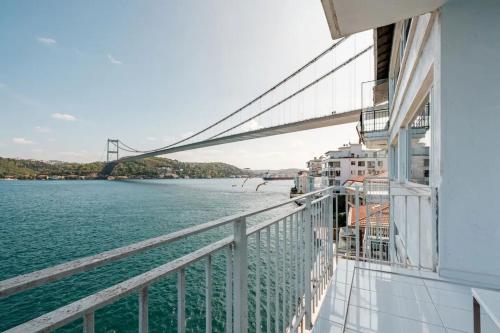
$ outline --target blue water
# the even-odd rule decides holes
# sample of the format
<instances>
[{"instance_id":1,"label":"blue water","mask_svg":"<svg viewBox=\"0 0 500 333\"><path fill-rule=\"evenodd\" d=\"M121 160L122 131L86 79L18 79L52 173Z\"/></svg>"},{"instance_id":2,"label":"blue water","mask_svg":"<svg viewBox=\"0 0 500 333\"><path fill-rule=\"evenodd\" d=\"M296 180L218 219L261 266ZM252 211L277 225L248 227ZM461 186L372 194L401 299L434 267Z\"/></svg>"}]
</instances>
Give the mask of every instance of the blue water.
<instances>
[{"instance_id":1,"label":"blue water","mask_svg":"<svg viewBox=\"0 0 500 333\"><path fill-rule=\"evenodd\" d=\"M232 214L270 205L287 199L292 181L273 181L255 191L258 180L250 180L242 188L243 179L213 179L209 180L74 181L0 181L0 280L26 273L77 258L90 255L161 235ZM233 229L228 226L141 254L29 291L0 300L0 331L4 330L143 272L228 235ZM176 304L177 300L176 275L161 280L150 288L149 310L150 332L165 332L176 331ZM133 294L96 312L96 332L137 332L138 310L137 294ZM205 299L204 262L199 262L186 271L186 306L187 330L191 332L204 331ZM225 258L223 253L214 256L213 281L214 285L213 320L214 331L224 331ZM62 331L81 331L81 320L63 327ZM255 223L278 213L272 212L251 220ZM292 208L286 207L279 212Z\"/></svg>"}]
</instances>

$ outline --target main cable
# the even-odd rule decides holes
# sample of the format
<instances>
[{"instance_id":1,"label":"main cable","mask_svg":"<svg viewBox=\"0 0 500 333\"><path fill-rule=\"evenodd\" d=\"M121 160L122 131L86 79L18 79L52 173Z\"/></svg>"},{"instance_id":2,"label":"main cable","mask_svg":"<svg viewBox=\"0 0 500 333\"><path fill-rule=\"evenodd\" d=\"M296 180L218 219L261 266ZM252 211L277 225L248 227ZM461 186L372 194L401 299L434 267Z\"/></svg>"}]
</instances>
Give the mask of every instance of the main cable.
<instances>
[{"instance_id":1,"label":"main cable","mask_svg":"<svg viewBox=\"0 0 500 333\"><path fill-rule=\"evenodd\" d=\"M239 113L267 95L301 72L308 67L333 50L351 36L349 36L339 40L323 51L315 57L298 69L276 84L247 103L233 112L217 121L205 128L189 136L166 146L147 151L140 151L146 153L147 153L165 149L177 145L195 137L201 134L218 125L224 121Z\"/></svg>"}]
</instances>

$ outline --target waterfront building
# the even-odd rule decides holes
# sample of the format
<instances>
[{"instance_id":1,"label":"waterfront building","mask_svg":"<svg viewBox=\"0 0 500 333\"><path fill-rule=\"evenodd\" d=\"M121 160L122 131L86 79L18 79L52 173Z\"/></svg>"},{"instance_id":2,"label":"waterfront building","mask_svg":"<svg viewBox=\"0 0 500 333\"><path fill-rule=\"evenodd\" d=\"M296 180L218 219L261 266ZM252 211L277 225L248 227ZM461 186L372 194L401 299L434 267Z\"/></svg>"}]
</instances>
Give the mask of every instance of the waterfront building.
<instances>
[{"instance_id":1,"label":"waterfront building","mask_svg":"<svg viewBox=\"0 0 500 333\"><path fill-rule=\"evenodd\" d=\"M387 170L387 153L383 150L364 150L362 144L348 144L338 148L338 150L326 152L322 162L322 169L321 173L323 186L341 186L350 178L354 176L375 176Z\"/></svg>"},{"instance_id":2,"label":"waterfront building","mask_svg":"<svg viewBox=\"0 0 500 333\"><path fill-rule=\"evenodd\" d=\"M307 162L307 166L309 173L310 176L315 177L321 177L322 172L322 168L323 160L322 162L323 157L314 157L314 158L310 160Z\"/></svg>"}]
</instances>

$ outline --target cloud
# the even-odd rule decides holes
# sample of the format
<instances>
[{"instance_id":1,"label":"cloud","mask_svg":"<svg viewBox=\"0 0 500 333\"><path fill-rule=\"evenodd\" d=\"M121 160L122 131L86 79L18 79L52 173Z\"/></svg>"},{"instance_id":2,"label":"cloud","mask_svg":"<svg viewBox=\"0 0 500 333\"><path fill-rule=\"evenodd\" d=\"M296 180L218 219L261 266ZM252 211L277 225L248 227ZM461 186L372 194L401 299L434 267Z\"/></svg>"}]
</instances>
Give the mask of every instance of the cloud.
<instances>
[{"instance_id":1,"label":"cloud","mask_svg":"<svg viewBox=\"0 0 500 333\"><path fill-rule=\"evenodd\" d=\"M147 139L145 140L150 141L156 141L156 138L151 136L149 136L145 138Z\"/></svg>"},{"instance_id":2,"label":"cloud","mask_svg":"<svg viewBox=\"0 0 500 333\"><path fill-rule=\"evenodd\" d=\"M107 54L107 56L109 60L112 64L118 65L122 65L122 62L119 60L118 60L111 55L112 54Z\"/></svg>"},{"instance_id":3,"label":"cloud","mask_svg":"<svg viewBox=\"0 0 500 333\"><path fill-rule=\"evenodd\" d=\"M38 37L37 40L40 43L48 46L52 46L57 44L57 41L55 39L47 37Z\"/></svg>"},{"instance_id":4,"label":"cloud","mask_svg":"<svg viewBox=\"0 0 500 333\"><path fill-rule=\"evenodd\" d=\"M40 126L35 126L35 131L39 133L50 133L51 131L51 129L46 127Z\"/></svg>"},{"instance_id":5,"label":"cloud","mask_svg":"<svg viewBox=\"0 0 500 333\"><path fill-rule=\"evenodd\" d=\"M30 145L34 144L34 142L30 140L23 138L12 138L12 142L15 144L24 145Z\"/></svg>"},{"instance_id":6,"label":"cloud","mask_svg":"<svg viewBox=\"0 0 500 333\"><path fill-rule=\"evenodd\" d=\"M74 116L69 114L59 113L53 113L51 117L59 120L68 121L75 121L78 119Z\"/></svg>"}]
</instances>

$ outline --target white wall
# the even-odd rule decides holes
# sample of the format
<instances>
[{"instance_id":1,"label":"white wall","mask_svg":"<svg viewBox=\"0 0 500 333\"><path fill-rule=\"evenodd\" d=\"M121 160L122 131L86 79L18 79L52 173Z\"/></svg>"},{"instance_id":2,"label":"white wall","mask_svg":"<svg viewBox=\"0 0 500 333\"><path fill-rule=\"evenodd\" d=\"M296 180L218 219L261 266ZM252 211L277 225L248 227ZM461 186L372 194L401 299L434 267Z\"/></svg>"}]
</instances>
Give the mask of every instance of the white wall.
<instances>
[{"instance_id":1,"label":"white wall","mask_svg":"<svg viewBox=\"0 0 500 333\"><path fill-rule=\"evenodd\" d=\"M439 189L439 228L440 274L442 275L500 287L500 213L499 209L500 167L500 2L495 0L454 0L447 3L441 10L441 155L441 183Z\"/></svg>"}]
</instances>

